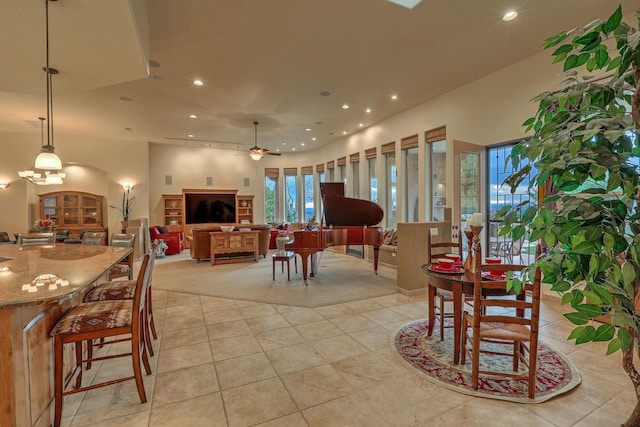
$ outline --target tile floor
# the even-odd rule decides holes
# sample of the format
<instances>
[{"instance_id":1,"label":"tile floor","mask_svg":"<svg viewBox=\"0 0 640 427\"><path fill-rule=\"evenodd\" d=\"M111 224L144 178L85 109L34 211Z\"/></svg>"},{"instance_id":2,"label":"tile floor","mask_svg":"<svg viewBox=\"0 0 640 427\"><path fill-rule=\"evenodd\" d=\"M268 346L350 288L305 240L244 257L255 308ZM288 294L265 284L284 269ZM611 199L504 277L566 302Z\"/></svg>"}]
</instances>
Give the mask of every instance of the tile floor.
<instances>
[{"instance_id":1,"label":"tile floor","mask_svg":"<svg viewBox=\"0 0 640 427\"><path fill-rule=\"evenodd\" d=\"M582 383L573 391L541 404L519 404L467 396L437 386L410 372L392 354L389 342L392 332L407 321L426 317L426 296L409 297L398 294L311 309L154 290L154 311L161 336L155 342L156 354L152 359L154 374L145 378L148 403L140 404L132 381L66 397L62 425L99 427L122 426L341 426L603 426L619 425L631 411L635 399L631 384L620 365L620 353L605 358L605 344L575 346L565 340L571 328L561 315L561 308L555 300L543 302L541 335L545 341L566 353L582 373ZM85 377L106 378L127 364L121 359L96 365ZM116 351L106 347L101 351Z\"/></svg>"}]
</instances>

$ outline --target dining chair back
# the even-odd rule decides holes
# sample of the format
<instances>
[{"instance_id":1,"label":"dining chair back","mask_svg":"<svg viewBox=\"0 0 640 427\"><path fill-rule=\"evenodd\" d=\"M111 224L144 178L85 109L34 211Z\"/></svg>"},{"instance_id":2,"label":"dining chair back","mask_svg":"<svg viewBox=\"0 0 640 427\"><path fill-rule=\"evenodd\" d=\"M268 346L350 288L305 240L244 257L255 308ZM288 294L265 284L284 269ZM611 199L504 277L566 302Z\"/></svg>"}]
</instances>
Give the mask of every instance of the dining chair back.
<instances>
[{"instance_id":1,"label":"dining chair back","mask_svg":"<svg viewBox=\"0 0 640 427\"><path fill-rule=\"evenodd\" d=\"M0 232L0 244L15 244L16 242L15 240L11 240L9 233L2 231L4 232Z\"/></svg>"},{"instance_id":2,"label":"dining chair back","mask_svg":"<svg viewBox=\"0 0 640 427\"><path fill-rule=\"evenodd\" d=\"M133 280L133 265L134 255L133 250L126 259L118 263L110 270L108 279L110 281L116 278L125 277L129 280ZM113 233L110 238L109 246L124 247L129 247L135 250L136 238L136 233L128 234L119 234Z\"/></svg>"},{"instance_id":3,"label":"dining chair back","mask_svg":"<svg viewBox=\"0 0 640 427\"><path fill-rule=\"evenodd\" d=\"M540 307L540 285L541 273L539 268L535 270L533 282L523 277L520 291L516 295L507 290L507 280L501 273L520 272L525 266L514 264L482 264L477 259L474 277L474 287L473 314L465 313L463 321L463 341L464 347L461 360L464 365L468 353L472 358L472 388L478 389L480 374L498 376L528 381L528 397L534 399L536 384L538 334ZM480 354L488 354L496 356L507 356L512 358L512 371L496 371L489 368L495 364L488 364L484 369L480 367ZM527 367L527 371L519 371L520 361ZM536 255L539 256L539 247Z\"/></svg>"},{"instance_id":4,"label":"dining chair back","mask_svg":"<svg viewBox=\"0 0 640 427\"><path fill-rule=\"evenodd\" d=\"M53 337L54 355L54 388L55 394L54 427L59 427L61 420L64 395L81 392L129 380L135 380L141 404L147 401L142 375L141 358L147 375L152 374L148 358L145 341L146 329L144 324L146 300L146 292L150 278L150 268L156 255L154 250L144 256L135 289L133 299L89 302L84 302L71 309L59 320L49 334ZM126 353L112 354L94 358L90 355L90 360L97 361L130 356L133 367L133 375L82 386L83 352L82 343L106 338L113 338L107 344L131 340L131 351ZM64 371L64 344L75 343L75 370L79 371L76 377L75 388L65 391L63 377Z\"/></svg>"},{"instance_id":5,"label":"dining chair back","mask_svg":"<svg viewBox=\"0 0 640 427\"><path fill-rule=\"evenodd\" d=\"M18 239L18 243L20 247L39 246L53 246L55 243L55 233L51 232L46 233L29 233L19 234Z\"/></svg>"},{"instance_id":6,"label":"dining chair back","mask_svg":"<svg viewBox=\"0 0 640 427\"><path fill-rule=\"evenodd\" d=\"M454 241L433 243L431 233L427 233L427 263L431 264L441 258L444 258L446 254L454 253L460 255L461 261L463 256L462 249L462 242L452 242ZM454 317L454 313L450 311L446 311L445 306L446 303L453 303L453 294L449 291L440 289L436 289L435 295L438 304L434 308L439 319L440 331L440 338L443 342L444 338L445 319ZM465 297L466 300L470 300L470 297Z\"/></svg>"},{"instance_id":7,"label":"dining chair back","mask_svg":"<svg viewBox=\"0 0 640 427\"><path fill-rule=\"evenodd\" d=\"M87 245L95 245L97 246L104 245L106 234L105 232L85 232L82 237L82 244Z\"/></svg>"}]
</instances>

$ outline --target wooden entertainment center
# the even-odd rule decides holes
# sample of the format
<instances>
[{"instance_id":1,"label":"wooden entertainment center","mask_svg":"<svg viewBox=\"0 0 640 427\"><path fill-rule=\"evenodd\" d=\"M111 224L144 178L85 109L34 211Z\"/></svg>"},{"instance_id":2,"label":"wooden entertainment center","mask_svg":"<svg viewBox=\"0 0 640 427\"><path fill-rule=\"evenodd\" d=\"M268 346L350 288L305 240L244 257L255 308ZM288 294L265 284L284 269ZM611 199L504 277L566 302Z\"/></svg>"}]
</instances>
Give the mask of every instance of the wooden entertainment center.
<instances>
[{"instance_id":1,"label":"wooden entertainment center","mask_svg":"<svg viewBox=\"0 0 640 427\"><path fill-rule=\"evenodd\" d=\"M181 231L190 236L192 228L204 225L229 223L234 224L246 223L253 224L254 218L254 195L238 195L238 189L183 189L181 194L162 194L162 205L164 225L169 231ZM212 218L212 202L221 205L229 205L232 200L234 216L229 220L228 213L224 220L217 222ZM198 203L206 205L206 213L198 218L205 218L200 222L194 222L194 204ZM188 245L188 241L184 242Z\"/></svg>"}]
</instances>

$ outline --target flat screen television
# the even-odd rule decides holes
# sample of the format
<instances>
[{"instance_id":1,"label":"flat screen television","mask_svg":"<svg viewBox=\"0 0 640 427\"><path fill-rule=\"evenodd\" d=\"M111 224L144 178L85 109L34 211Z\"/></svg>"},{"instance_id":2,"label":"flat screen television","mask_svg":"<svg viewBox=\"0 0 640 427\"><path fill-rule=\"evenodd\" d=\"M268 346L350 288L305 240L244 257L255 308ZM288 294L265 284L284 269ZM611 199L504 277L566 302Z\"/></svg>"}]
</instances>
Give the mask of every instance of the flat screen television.
<instances>
[{"instance_id":1,"label":"flat screen television","mask_svg":"<svg viewBox=\"0 0 640 427\"><path fill-rule=\"evenodd\" d=\"M184 193L185 203L185 224L191 224L214 223L236 223L236 214L235 210L236 202L236 194L230 194Z\"/></svg>"}]
</instances>

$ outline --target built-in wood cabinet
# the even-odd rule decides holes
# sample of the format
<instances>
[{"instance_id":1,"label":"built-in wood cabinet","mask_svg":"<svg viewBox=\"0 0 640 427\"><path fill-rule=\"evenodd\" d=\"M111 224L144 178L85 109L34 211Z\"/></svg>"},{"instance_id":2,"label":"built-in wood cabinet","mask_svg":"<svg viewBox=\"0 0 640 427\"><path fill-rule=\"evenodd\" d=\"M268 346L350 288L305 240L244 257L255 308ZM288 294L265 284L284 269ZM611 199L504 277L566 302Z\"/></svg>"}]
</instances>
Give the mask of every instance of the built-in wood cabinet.
<instances>
[{"instance_id":1,"label":"built-in wood cabinet","mask_svg":"<svg viewBox=\"0 0 640 427\"><path fill-rule=\"evenodd\" d=\"M103 222L103 210L104 196L87 193L71 191L63 191L43 194L39 196L40 204L39 212L40 218L48 217L55 222L57 229L70 229L70 237L79 237L82 230L102 231L106 231Z\"/></svg>"},{"instance_id":2,"label":"built-in wood cabinet","mask_svg":"<svg viewBox=\"0 0 640 427\"><path fill-rule=\"evenodd\" d=\"M240 223L246 222L249 223L253 223L254 216L253 211L254 195L237 195L237 204L236 208L237 222Z\"/></svg>"},{"instance_id":3,"label":"built-in wood cabinet","mask_svg":"<svg viewBox=\"0 0 640 427\"><path fill-rule=\"evenodd\" d=\"M170 195L166 194L162 196L162 201L164 220L164 225L170 232L183 231L184 222L183 209L183 198L181 194L175 195Z\"/></svg>"},{"instance_id":4,"label":"built-in wood cabinet","mask_svg":"<svg viewBox=\"0 0 640 427\"><path fill-rule=\"evenodd\" d=\"M258 262L258 241L259 231L253 230L251 231L211 232L210 233L210 257L212 266L217 264L243 262L251 261Z\"/></svg>"}]
</instances>

